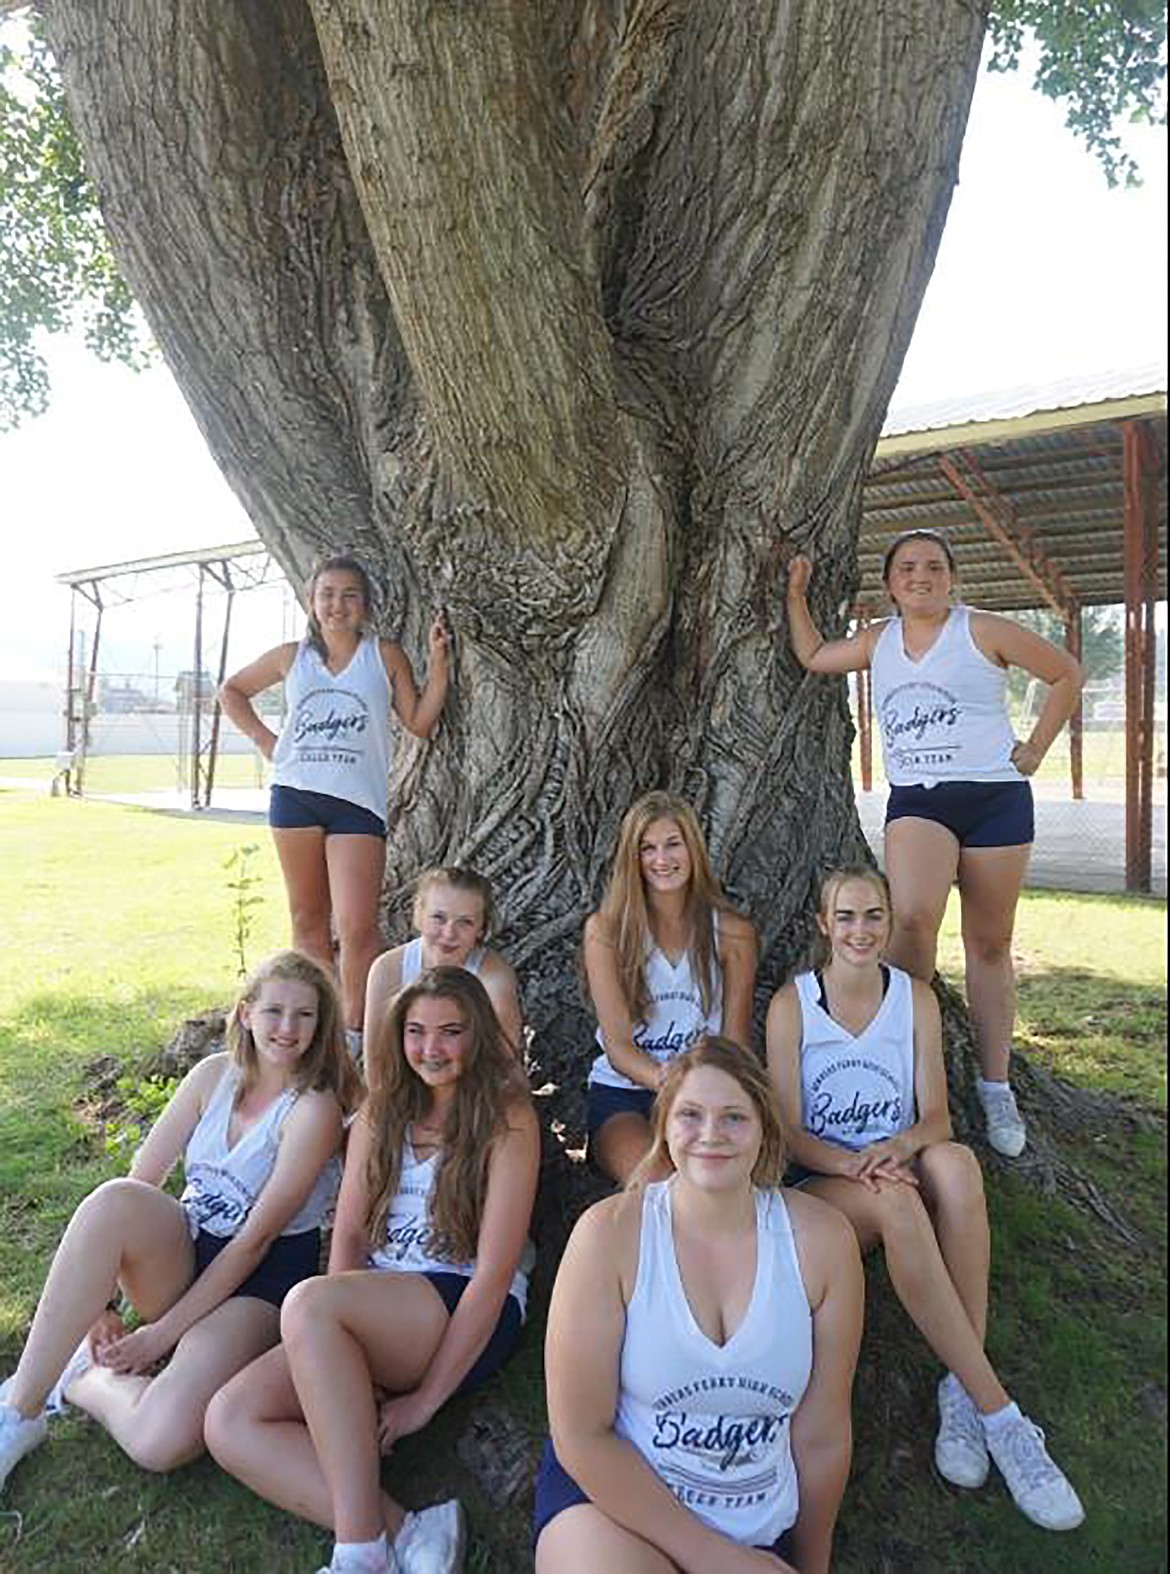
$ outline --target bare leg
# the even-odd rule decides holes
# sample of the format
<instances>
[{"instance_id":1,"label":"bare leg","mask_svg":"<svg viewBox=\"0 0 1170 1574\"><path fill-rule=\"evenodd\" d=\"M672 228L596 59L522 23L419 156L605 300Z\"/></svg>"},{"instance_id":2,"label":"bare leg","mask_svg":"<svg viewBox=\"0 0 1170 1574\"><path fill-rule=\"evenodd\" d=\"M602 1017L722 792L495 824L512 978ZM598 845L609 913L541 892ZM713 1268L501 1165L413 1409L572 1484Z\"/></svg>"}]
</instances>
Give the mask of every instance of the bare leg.
<instances>
[{"instance_id":1,"label":"bare leg","mask_svg":"<svg viewBox=\"0 0 1170 1574\"><path fill-rule=\"evenodd\" d=\"M122 1375L95 1365L68 1387L67 1399L96 1418L140 1467L153 1471L166 1472L198 1457L204 1451L204 1417L209 1401L225 1382L278 1340L279 1314L276 1307L253 1297L230 1298L193 1326L179 1343L168 1366L155 1378Z\"/></svg>"},{"instance_id":2,"label":"bare leg","mask_svg":"<svg viewBox=\"0 0 1170 1574\"><path fill-rule=\"evenodd\" d=\"M579 1504L562 1511L544 1529L537 1544L535 1566L536 1574L593 1574L603 1569L609 1574L677 1574L676 1565L664 1554L640 1537L618 1525L592 1504Z\"/></svg>"},{"instance_id":3,"label":"bare leg","mask_svg":"<svg viewBox=\"0 0 1170 1574\"><path fill-rule=\"evenodd\" d=\"M959 845L952 833L938 823L907 816L888 824L885 831L886 872L891 890L893 929L887 952L890 962L928 983L934 975L938 933L959 863Z\"/></svg>"},{"instance_id":4,"label":"bare leg","mask_svg":"<svg viewBox=\"0 0 1170 1574\"><path fill-rule=\"evenodd\" d=\"M986 1337L990 1259L990 1236L981 1168L975 1154L962 1144L948 1142L931 1145L919 1155L917 1167L925 1200L931 1211L941 1255L970 1322L982 1344Z\"/></svg>"},{"instance_id":5,"label":"bare leg","mask_svg":"<svg viewBox=\"0 0 1170 1574\"><path fill-rule=\"evenodd\" d=\"M420 1275L357 1272L306 1280L285 1301L282 1318L283 1348L268 1354L228 1385L209 1407L206 1431L208 1446L222 1465L266 1498L320 1524L333 1527L339 1541L370 1541L385 1527L391 1539L401 1527L404 1511L380 1492L374 1384L405 1392L419 1382L447 1326L448 1314L439 1296Z\"/></svg>"},{"instance_id":6,"label":"bare leg","mask_svg":"<svg viewBox=\"0 0 1170 1574\"><path fill-rule=\"evenodd\" d=\"M176 1200L153 1186L129 1178L106 1182L85 1198L76 1210L55 1255L9 1395L9 1402L25 1417L38 1415L50 1390L120 1282L144 1318L154 1319L178 1300L194 1276L194 1255L185 1215Z\"/></svg>"},{"instance_id":7,"label":"bare leg","mask_svg":"<svg viewBox=\"0 0 1170 1574\"><path fill-rule=\"evenodd\" d=\"M330 895L324 831L314 827L299 828L273 828L273 836L285 883L290 916L292 946L318 961L330 973L333 968Z\"/></svg>"},{"instance_id":8,"label":"bare leg","mask_svg":"<svg viewBox=\"0 0 1170 1574\"><path fill-rule=\"evenodd\" d=\"M1016 992L1011 946L1016 908L1031 849L1028 845L994 848L965 848L960 855L958 876L962 905L962 929L965 953L967 996L985 1079L989 1081L1007 1081L1016 1004Z\"/></svg>"},{"instance_id":9,"label":"bare leg","mask_svg":"<svg viewBox=\"0 0 1170 1574\"><path fill-rule=\"evenodd\" d=\"M652 1143L651 1125L645 1117L632 1110L611 1116L590 1136L590 1151L594 1162L601 1171L620 1185L624 1185L637 1166L650 1150Z\"/></svg>"},{"instance_id":10,"label":"bare leg","mask_svg":"<svg viewBox=\"0 0 1170 1574\"><path fill-rule=\"evenodd\" d=\"M359 1029L363 1026L366 982L370 967L384 947L378 924L378 905L385 873L385 843L378 837L354 834L334 834L327 838L325 845L330 895L340 943L340 973L346 1027Z\"/></svg>"},{"instance_id":11,"label":"bare leg","mask_svg":"<svg viewBox=\"0 0 1170 1574\"><path fill-rule=\"evenodd\" d=\"M891 1280L899 1299L938 1358L954 1373L984 1415L1000 1409L1010 1400L984 1353L981 1337L972 1324L944 1263L927 1209L914 1188L903 1183L882 1181L874 1192L860 1182L836 1177L818 1177L807 1184L806 1190L825 1199L850 1218L862 1249L881 1239Z\"/></svg>"}]
</instances>

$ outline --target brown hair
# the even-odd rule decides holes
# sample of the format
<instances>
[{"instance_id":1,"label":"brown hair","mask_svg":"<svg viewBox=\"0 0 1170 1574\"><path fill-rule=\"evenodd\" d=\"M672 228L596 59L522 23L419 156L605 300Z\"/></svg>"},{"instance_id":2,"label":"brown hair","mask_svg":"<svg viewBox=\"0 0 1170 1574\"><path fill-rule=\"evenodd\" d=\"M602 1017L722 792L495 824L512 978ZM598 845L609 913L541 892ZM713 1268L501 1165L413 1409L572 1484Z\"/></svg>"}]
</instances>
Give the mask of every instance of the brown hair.
<instances>
[{"instance_id":1,"label":"brown hair","mask_svg":"<svg viewBox=\"0 0 1170 1574\"><path fill-rule=\"evenodd\" d=\"M373 1136L366 1177L369 1202L367 1229L371 1243L382 1241L401 1172L402 1159L410 1125L431 1110L432 1094L410 1065L404 1051L404 1025L417 999L447 999L457 1007L470 1030L470 1042L449 1114L430 1206L430 1222L437 1239L436 1256L461 1263L476 1256L493 1146L509 1127L509 1113L528 1096L526 1080L504 1038L489 997L480 980L460 967L440 967L427 970L396 996L383 1031L378 1033L374 1048L380 1062L366 1113Z\"/></svg>"},{"instance_id":2,"label":"brown hair","mask_svg":"<svg viewBox=\"0 0 1170 1574\"><path fill-rule=\"evenodd\" d=\"M486 941L492 930L495 914L492 888L489 880L472 869L455 865L430 867L419 878L412 913L412 922L416 930L421 929L424 903L427 894L434 885L445 884L456 890L477 896L481 902L483 914L483 925L479 941Z\"/></svg>"},{"instance_id":3,"label":"brown hair","mask_svg":"<svg viewBox=\"0 0 1170 1574\"><path fill-rule=\"evenodd\" d=\"M883 583L888 587L894 557L901 547L911 541L920 540L936 545L941 549L946 559L951 574L957 576L958 568L952 548L943 533L928 527L908 529L897 535L887 548L883 558L882 575Z\"/></svg>"},{"instance_id":4,"label":"brown hair","mask_svg":"<svg viewBox=\"0 0 1170 1574\"><path fill-rule=\"evenodd\" d=\"M316 585L322 574L329 571L342 571L350 573L358 579L362 593L364 605L364 621L367 626L374 614L377 604L377 595L370 573L357 558L348 554L337 554L322 560L316 564L306 584L306 597L308 605L306 638L310 646L324 658L327 652L323 634L312 606Z\"/></svg>"},{"instance_id":5,"label":"brown hair","mask_svg":"<svg viewBox=\"0 0 1170 1574\"><path fill-rule=\"evenodd\" d=\"M649 1180L675 1170L666 1139L671 1110L690 1071L708 1067L725 1073L737 1083L750 1100L761 1123L761 1144L751 1175L752 1184L763 1189L779 1187L787 1162L778 1099L768 1074L755 1055L722 1036L708 1035L670 1061L654 1105L651 1147L628 1181L627 1190L644 1186Z\"/></svg>"},{"instance_id":6,"label":"brown hair","mask_svg":"<svg viewBox=\"0 0 1170 1574\"><path fill-rule=\"evenodd\" d=\"M278 951L258 965L245 984L227 1022L226 1037L228 1048L242 1074L236 1097L237 1104L256 1083L259 1073L258 1056L251 1030L241 1018L240 1005L254 1006L265 983L276 981L303 984L315 989L317 997L317 1022L312 1041L297 1064L290 1080L298 1093L310 1090L332 1092L346 1113L355 1107L361 1097L361 1084L346 1046L339 1000L333 981L319 964L302 953L291 949Z\"/></svg>"},{"instance_id":7,"label":"brown hair","mask_svg":"<svg viewBox=\"0 0 1170 1574\"><path fill-rule=\"evenodd\" d=\"M889 884L884 874L874 866L857 862L834 868L823 878L820 889L817 913L817 929L810 966L816 969L823 968L831 958L832 951L828 936L828 918L841 885L852 880L866 882L879 892L883 900L888 918L892 919L892 902Z\"/></svg>"},{"instance_id":8,"label":"brown hair","mask_svg":"<svg viewBox=\"0 0 1170 1574\"><path fill-rule=\"evenodd\" d=\"M603 927L616 952L619 980L634 1023L643 1019L651 1006L645 976L646 957L652 937L641 862L641 842L649 826L660 819L677 823L690 856L691 872L686 908L691 930L689 952L692 972L698 984L704 1013L710 1010L713 999L712 975L716 954L714 913L730 909L714 874L698 820L691 806L683 799L664 791L652 791L639 798L628 810L622 822L608 885L598 912Z\"/></svg>"}]
</instances>

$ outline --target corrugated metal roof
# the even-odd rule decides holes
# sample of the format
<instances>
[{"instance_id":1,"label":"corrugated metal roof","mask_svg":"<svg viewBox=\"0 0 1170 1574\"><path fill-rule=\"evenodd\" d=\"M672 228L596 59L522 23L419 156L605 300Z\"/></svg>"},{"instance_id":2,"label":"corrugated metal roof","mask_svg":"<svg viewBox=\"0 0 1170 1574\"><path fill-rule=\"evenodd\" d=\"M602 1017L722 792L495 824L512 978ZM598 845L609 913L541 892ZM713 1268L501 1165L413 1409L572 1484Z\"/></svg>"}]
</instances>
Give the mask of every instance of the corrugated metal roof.
<instances>
[{"instance_id":1,"label":"corrugated metal roof","mask_svg":"<svg viewBox=\"0 0 1170 1574\"><path fill-rule=\"evenodd\" d=\"M1123 401L1148 395L1166 395L1168 378L1165 362L1153 362L1134 368L1105 370L1039 384L1028 384L1006 389L967 394L921 405L892 406L883 427L882 438L911 433L929 432L952 426L1013 419L1043 412L1078 409L1107 402Z\"/></svg>"},{"instance_id":2,"label":"corrugated metal roof","mask_svg":"<svg viewBox=\"0 0 1170 1574\"><path fill-rule=\"evenodd\" d=\"M1167 444L1165 375L1150 367L1148 377L1131 372L945 402L916 412L913 419L939 420L929 439L901 449L880 443L865 484L860 555L862 580L859 603L874 611L888 607L879 571L888 543L905 529L926 526L943 531L957 553L964 599L995 611L1046 605L1043 592L986 524L966 491L975 495L1016 541L1032 572L1063 596L1075 597L1083 606L1124 601L1124 426L1135 421L1145 428L1154 460L1153 482L1158 529L1159 597L1166 594ZM887 421L887 432L901 445L911 411ZM1079 404L1069 402L1078 392L1089 397ZM978 422L988 422L981 438Z\"/></svg>"}]
</instances>

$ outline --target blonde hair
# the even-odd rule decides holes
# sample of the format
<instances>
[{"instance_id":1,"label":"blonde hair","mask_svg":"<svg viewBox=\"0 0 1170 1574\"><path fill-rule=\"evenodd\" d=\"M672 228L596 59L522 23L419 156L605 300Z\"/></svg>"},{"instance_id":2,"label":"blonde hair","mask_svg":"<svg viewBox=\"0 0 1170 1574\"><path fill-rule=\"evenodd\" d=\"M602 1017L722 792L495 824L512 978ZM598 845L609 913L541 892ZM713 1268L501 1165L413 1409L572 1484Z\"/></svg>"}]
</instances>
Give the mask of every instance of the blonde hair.
<instances>
[{"instance_id":1,"label":"blonde hair","mask_svg":"<svg viewBox=\"0 0 1170 1574\"><path fill-rule=\"evenodd\" d=\"M752 1184L765 1190L780 1186L787 1160L777 1096L767 1072L756 1057L727 1038L708 1034L688 1050L671 1059L654 1104L651 1147L627 1182L627 1189L635 1189L675 1168L668 1147L667 1134L671 1110L689 1073L707 1066L731 1077L749 1098L761 1123L761 1144L751 1175Z\"/></svg>"},{"instance_id":2,"label":"blonde hair","mask_svg":"<svg viewBox=\"0 0 1170 1574\"><path fill-rule=\"evenodd\" d=\"M843 884L855 880L869 884L881 896L888 920L892 921L892 904L889 884L884 874L876 867L858 862L840 866L827 873L821 883L817 913L817 930L813 941L810 965L813 969L822 969L831 960L832 948L828 933L829 920L838 892Z\"/></svg>"},{"instance_id":3,"label":"blonde hair","mask_svg":"<svg viewBox=\"0 0 1170 1574\"><path fill-rule=\"evenodd\" d=\"M370 1242L381 1242L398 1185L409 1127L432 1109L432 1093L407 1061L404 1045L405 1022L419 998L450 1000L460 1012L471 1035L447 1121L430 1207L430 1222L437 1239L435 1255L452 1262L465 1262L476 1255L494 1145L508 1129L510 1112L529 1097L525 1078L506 1042L488 994L477 977L458 967L440 967L426 970L395 997L385 1025L373 1047L379 1061L367 1113L373 1136L366 1176L369 1203L367 1229Z\"/></svg>"},{"instance_id":4,"label":"blonde hair","mask_svg":"<svg viewBox=\"0 0 1170 1574\"><path fill-rule=\"evenodd\" d=\"M317 998L317 1020L313 1038L294 1069L290 1081L298 1093L310 1090L332 1092L346 1113L355 1107L360 1098L361 1086L346 1045L340 1005L333 980L316 961L292 949L278 951L259 964L247 980L228 1018L226 1037L228 1048L241 1073L237 1104L255 1085L259 1075L259 1060L252 1032L242 1019L241 1006L253 1007L264 985L273 981L303 984L315 990Z\"/></svg>"},{"instance_id":5,"label":"blonde hair","mask_svg":"<svg viewBox=\"0 0 1170 1574\"><path fill-rule=\"evenodd\" d=\"M713 1002L712 972L716 957L714 913L730 908L714 875L698 820L691 806L678 796L662 791L652 791L639 798L628 810L622 822L608 885L598 912L602 925L616 952L618 976L633 1021L643 1021L651 1005L645 974L647 954L652 937L641 859L641 843L651 823L668 819L678 825L692 865L685 910L690 926L689 958L700 992L704 1013L709 1012Z\"/></svg>"},{"instance_id":6,"label":"blonde hair","mask_svg":"<svg viewBox=\"0 0 1170 1574\"><path fill-rule=\"evenodd\" d=\"M444 884L456 890L478 897L482 905L483 919L480 942L486 941L492 930L495 915L492 887L488 879L472 869L457 865L429 867L419 878L412 912L412 924L416 930L421 930L426 896L435 885Z\"/></svg>"}]
</instances>

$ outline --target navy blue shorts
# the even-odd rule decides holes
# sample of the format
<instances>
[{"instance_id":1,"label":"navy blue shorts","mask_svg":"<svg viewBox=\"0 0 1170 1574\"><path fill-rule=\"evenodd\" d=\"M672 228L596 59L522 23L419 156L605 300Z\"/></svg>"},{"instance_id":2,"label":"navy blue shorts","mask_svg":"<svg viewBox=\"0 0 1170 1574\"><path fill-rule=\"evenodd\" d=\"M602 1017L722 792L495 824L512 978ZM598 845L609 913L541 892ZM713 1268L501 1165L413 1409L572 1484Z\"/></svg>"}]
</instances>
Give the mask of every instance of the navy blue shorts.
<instances>
[{"instance_id":1,"label":"navy blue shorts","mask_svg":"<svg viewBox=\"0 0 1170 1574\"><path fill-rule=\"evenodd\" d=\"M588 1083L587 1088L586 1123L588 1135L592 1135L607 1121L618 1114L633 1113L641 1115L649 1122L652 1118L655 1095L651 1090L640 1088L633 1089L619 1088L597 1083Z\"/></svg>"},{"instance_id":2,"label":"navy blue shorts","mask_svg":"<svg viewBox=\"0 0 1170 1574\"><path fill-rule=\"evenodd\" d=\"M384 840L386 836L386 822L368 809L337 797L282 785L273 785L270 790L269 825L273 828L289 829L320 828L327 834L349 834L373 836Z\"/></svg>"},{"instance_id":3,"label":"navy blue shorts","mask_svg":"<svg viewBox=\"0 0 1170 1574\"><path fill-rule=\"evenodd\" d=\"M321 1237L318 1228L296 1234L278 1237L258 1266L232 1293L232 1297L248 1296L259 1299L279 1308L288 1292L298 1283L320 1273ZM202 1273L227 1245L231 1237L219 1237L201 1229L194 1242L196 1278Z\"/></svg>"},{"instance_id":4,"label":"navy blue shorts","mask_svg":"<svg viewBox=\"0 0 1170 1574\"><path fill-rule=\"evenodd\" d=\"M536 1480L533 1522L533 1544L534 1548L546 1526L559 1514L568 1508L591 1502L588 1496L565 1470L557 1458L551 1440L545 1440ZM772 1546L759 1548L788 1561L792 1559L791 1531L786 1531Z\"/></svg>"},{"instance_id":5,"label":"navy blue shorts","mask_svg":"<svg viewBox=\"0 0 1170 1574\"><path fill-rule=\"evenodd\" d=\"M1005 847L1031 844L1035 839L1034 803L1030 781L988 783L942 782L930 788L918 785L891 786L886 815L886 824L907 816L939 823L954 835L961 847Z\"/></svg>"},{"instance_id":6,"label":"navy blue shorts","mask_svg":"<svg viewBox=\"0 0 1170 1574\"><path fill-rule=\"evenodd\" d=\"M456 1394L466 1394L474 1391L495 1374L513 1352L522 1331L523 1317L519 1301L509 1292L488 1343L456 1389ZM429 1271L421 1274L435 1289L443 1301L449 1314L453 1314L471 1279L453 1272Z\"/></svg>"}]
</instances>

